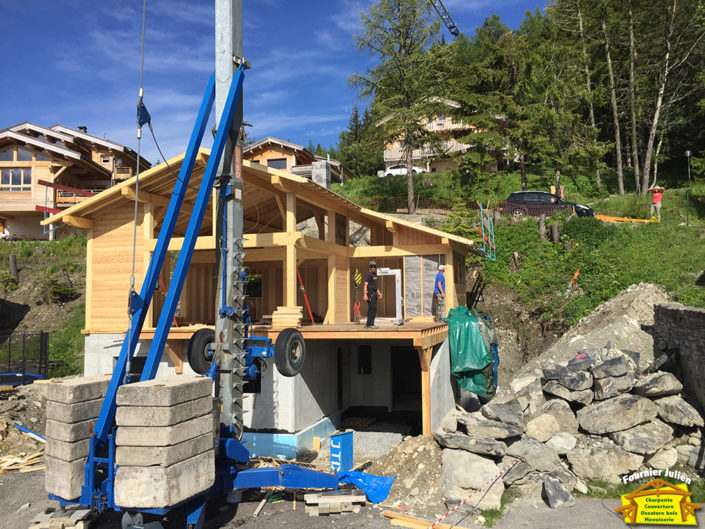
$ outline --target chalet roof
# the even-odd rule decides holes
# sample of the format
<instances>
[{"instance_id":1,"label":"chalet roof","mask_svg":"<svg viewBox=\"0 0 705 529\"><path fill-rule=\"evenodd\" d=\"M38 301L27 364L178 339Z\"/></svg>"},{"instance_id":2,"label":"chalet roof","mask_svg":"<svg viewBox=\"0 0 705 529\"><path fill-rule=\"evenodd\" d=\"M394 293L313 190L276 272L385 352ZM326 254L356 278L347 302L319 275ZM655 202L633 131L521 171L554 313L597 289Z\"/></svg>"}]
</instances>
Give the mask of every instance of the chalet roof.
<instances>
[{"instance_id":1,"label":"chalet roof","mask_svg":"<svg viewBox=\"0 0 705 529\"><path fill-rule=\"evenodd\" d=\"M298 176L286 171L274 169L243 159L243 178L245 183L253 193L257 193L263 189L272 191L283 190L294 193L304 204L301 210L308 213L305 204L326 210L332 209L361 224L384 224L388 222L454 241L468 248L474 245L471 240L428 227L422 226L388 215L381 214L362 207L304 177ZM128 197L133 197L137 177L133 177L57 214L42 221L43 226L68 221L67 217L94 218L105 213L118 202ZM139 178L139 193L143 199L163 202L169 199L173 191L176 174L184 160L185 154L181 154L142 173ZM187 204L198 192L197 187L200 183L210 153L208 149L201 148L189 184L185 200ZM272 197L272 207L265 207L244 203L246 217L248 208L252 209L252 216L256 215L258 224L275 226L277 221L267 220L269 215L273 219L280 217L279 208ZM249 196L246 186L245 197Z\"/></svg>"}]
</instances>

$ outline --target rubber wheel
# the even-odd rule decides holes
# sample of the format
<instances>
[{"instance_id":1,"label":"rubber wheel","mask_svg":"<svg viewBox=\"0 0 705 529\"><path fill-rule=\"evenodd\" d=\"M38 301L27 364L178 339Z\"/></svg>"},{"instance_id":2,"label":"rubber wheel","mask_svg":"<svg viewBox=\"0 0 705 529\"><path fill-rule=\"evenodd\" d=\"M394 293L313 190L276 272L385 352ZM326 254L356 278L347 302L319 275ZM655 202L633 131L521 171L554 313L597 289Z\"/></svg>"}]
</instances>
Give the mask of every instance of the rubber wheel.
<instances>
[{"instance_id":1,"label":"rubber wheel","mask_svg":"<svg viewBox=\"0 0 705 529\"><path fill-rule=\"evenodd\" d=\"M305 360L305 343L301 334L297 329L289 328L280 332L275 343L274 350L274 358L277 369L283 376L292 377L298 374L302 370Z\"/></svg>"},{"instance_id":2,"label":"rubber wheel","mask_svg":"<svg viewBox=\"0 0 705 529\"><path fill-rule=\"evenodd\" d=\"M512 213L512 218L515 219L520 219L524 217L528 214L528 211L524 208L517 208L519 209L515 209Z\"/></svg>"},{"instance_id":3,"label":"rubber wheel","mask_svg":"<svg viewBox=\"0 0 705 529\"><path fill-rule=\"evenodd\" d=\"M188 344L187 350L188 362L192 370L199 374L205 374L211 366L212 360L208 352L208 346L215 341L215 332L211 329L200 329L192 336Z\"/></svg>"}]
</instances>

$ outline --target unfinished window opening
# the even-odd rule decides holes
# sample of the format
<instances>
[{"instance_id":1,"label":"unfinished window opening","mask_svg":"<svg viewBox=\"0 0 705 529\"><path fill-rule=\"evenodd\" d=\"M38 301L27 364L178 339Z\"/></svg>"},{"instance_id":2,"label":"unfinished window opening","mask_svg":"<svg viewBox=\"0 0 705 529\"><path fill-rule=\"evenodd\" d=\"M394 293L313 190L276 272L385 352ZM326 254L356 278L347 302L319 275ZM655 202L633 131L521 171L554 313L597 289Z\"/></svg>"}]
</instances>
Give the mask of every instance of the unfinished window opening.
<instances>
[{"instance_id":1,"label":"unfinished window opening","mask_svg":"<svg viewBox=\"0 0 705 529\"><path fill-rule=\"evenodd\" d=\"M9 162L14 161L14 148L13 148L1 151L0 152L0 162Z\"/></svg>"},{"instance_id":2,"label":"unfinished window opening","mask_svg":"<svg viewBox=\"0 0 705 529\"><path fill-rule=\"evenodd\" d=\"M33 158L33 156L32 152L26 150L18 147L17 152L17 161L27 162L31 162Z\"/></svg>"},{"instance_id":3,"label":"unfinished window opening","mask_svg":"<svg viewBox=\"0 0 705 529\"><path fill-rule=\"evenodd\" d=\"M360 375L372 375L372 362L371 347L368 345L362 345L358 347L358 360L357 373Z\"/></svg>"},{"instance_id":4,"label":"unfinished window opening","mask_svg":"<svg viewBox=\"0 0 705 529\"><path fill-rule=\"evenodd\" d=\"M287 162L286 158L273 158L267 160L267 166L271 168L277 169L281 169L286 170L287 168Z\"/></svg>"}]
</instances>

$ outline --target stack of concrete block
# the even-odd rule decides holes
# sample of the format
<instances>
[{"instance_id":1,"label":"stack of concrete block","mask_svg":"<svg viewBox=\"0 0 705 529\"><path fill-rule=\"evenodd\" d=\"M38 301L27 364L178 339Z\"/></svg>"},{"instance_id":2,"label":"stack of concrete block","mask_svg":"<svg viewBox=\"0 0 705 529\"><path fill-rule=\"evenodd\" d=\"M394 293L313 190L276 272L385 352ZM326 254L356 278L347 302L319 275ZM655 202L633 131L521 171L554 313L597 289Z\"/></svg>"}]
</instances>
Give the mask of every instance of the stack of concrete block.
<instances>
[{"instance_id":1,"label":"stack of concrete block","mask_svg":"<svg viewBox=\"0 0 705 529\"><path fill-rule=\"evenodd\" d=\"M59 380L54 380L47 385L46 417L45 482L45 491L65 499L74 499L80 496L84 478L84 466L89 450L89 440L110 381L110 375L102 375Z\"/></svg>"},{"instance_id":2,"label":"stack of concrete block","mask_svg":"<svg viewBox=\"0 0 705 529\"><path fill-rule=\"evenodd\" d=\"M119 467L115 475L115 505L128 508L159 508L172 506L210 488L215 480L214 446L215 438L215 417L213 409L212 380L206 377L181 375L122 386L117 392L117 406L116 463Z\"/></svg>"}]
</instances>

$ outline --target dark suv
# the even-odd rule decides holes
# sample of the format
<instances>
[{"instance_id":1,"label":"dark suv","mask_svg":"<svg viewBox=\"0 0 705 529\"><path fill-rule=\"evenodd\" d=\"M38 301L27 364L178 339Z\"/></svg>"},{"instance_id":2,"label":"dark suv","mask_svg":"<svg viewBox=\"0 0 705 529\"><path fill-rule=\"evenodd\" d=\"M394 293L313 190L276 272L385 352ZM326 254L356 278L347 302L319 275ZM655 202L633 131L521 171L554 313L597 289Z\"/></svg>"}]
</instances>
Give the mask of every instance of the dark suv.
<instances>
[{"instance_id":1,"label":"dark suv","mask_svg":"<svg viewBox=\"0 0 705 529\"><path fill-rule=\"evenodd\" d=\"M594 210L588 206L565 201L558 196L544 191L519 191L511 194L505 202L504 209L504 214L509 214L516 218L528 215L534 216L538 216L542 214L550 215L557 210L572 209L578 217L594 217Z\"/></svg>"}]
</instances>

